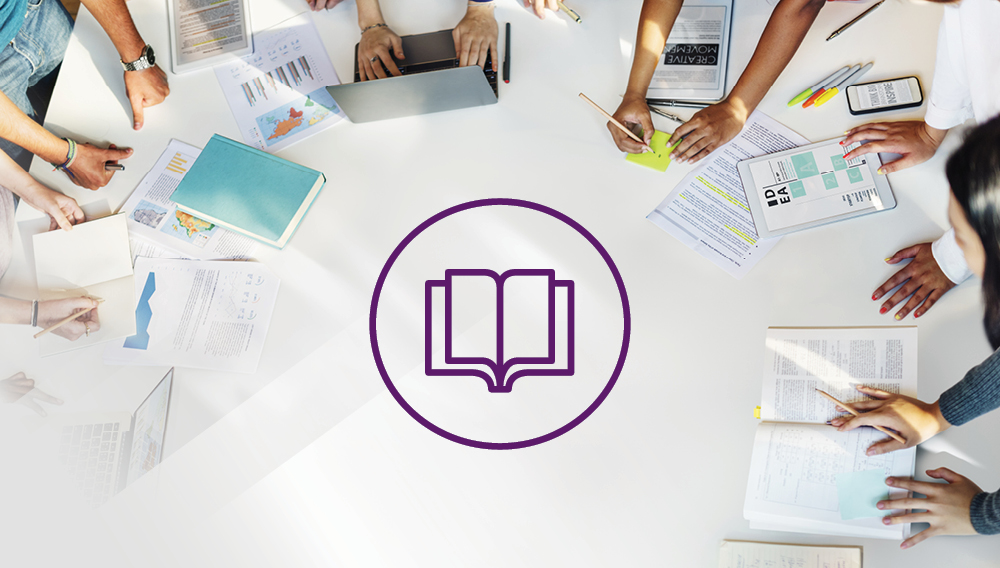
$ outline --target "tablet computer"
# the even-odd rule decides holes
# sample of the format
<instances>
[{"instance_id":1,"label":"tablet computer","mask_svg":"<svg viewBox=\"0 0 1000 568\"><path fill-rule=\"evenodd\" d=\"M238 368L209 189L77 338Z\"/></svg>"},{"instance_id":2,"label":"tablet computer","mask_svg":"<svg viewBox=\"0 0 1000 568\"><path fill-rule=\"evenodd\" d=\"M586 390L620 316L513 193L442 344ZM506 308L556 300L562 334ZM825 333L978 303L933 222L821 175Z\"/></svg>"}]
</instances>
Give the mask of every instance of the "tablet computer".
<instances>
[{"instance_id":1,"label":"tablet computer","mask_svg":"<svg viewBox=\"0 0 1000 568\"><path fill-rule=\"evenodd\" d=\"M759 238L771 237L893 208L896 202L886 176L876 173L883 162L878 154L869 153L849 161L843 159L843 154L861 145L842 146L837 138L739 162L737 166Z\"/></svg>"},{"instance_id":2,"label":"tablet computer","mask_svg":"<svg viewBox=\"0 0 1000 568\"><path fill-rule=\"evenodd\" d=\"M653 100L679 100L713 102L721 100L725 95L729 56L731 31L733 22L733 0L685 0L671 29L650 83L646 97Z\"/></svg>"},{"instance_id":3,"label":"tablet computer","mask_svg":"<svg viewBox=\"0 0 1000 568\"><path fill-rule=\"evenodd\" d=\"M242 57L254 53L249 11L244 0L167 0L171 69L175 75L215 65L223 61Z\"/></svg>"}]
</instances>

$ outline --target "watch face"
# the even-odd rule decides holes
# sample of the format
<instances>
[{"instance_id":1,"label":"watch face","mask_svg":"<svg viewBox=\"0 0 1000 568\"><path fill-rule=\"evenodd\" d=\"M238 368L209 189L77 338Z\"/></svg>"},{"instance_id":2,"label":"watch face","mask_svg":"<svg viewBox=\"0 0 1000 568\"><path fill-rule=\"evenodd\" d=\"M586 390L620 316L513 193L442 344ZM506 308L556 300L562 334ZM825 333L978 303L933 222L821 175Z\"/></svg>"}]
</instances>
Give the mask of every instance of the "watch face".
<instances>
[{"instance_id":1,"label":"watch face","mask_svg":"<svg viewBox=\"0 0 1000 568\"><path fill-rule=\"evenodd\" d=\"M145 55L149 65L151 66L155 65L155 57L154 52L152 47L147 45L146 47L146 51Z\"/></svg>"}]
</instances>

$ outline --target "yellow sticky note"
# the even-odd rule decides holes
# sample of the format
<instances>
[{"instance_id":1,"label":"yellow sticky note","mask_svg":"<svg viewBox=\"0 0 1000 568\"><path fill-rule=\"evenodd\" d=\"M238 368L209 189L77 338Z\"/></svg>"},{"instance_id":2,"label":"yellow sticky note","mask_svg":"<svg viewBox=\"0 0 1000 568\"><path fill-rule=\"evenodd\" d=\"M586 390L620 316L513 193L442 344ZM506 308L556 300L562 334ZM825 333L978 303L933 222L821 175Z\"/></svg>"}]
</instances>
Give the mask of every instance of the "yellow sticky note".
<instances>
[{"instance_id":1,"label":"yellow sticky note","mask_svg":"<svg viewBox=\"0 0 1000 568\"><path fill-rule=\"evenodd\" d=\"M629 161L664 173L671 162L669 155L671 151L681 142L679 141L671 147L667 147L670 135L667 133L656 131L651 138L650 145L653 151L639 154L628 154L626 158Z\"/></svg>"}]
</instances>

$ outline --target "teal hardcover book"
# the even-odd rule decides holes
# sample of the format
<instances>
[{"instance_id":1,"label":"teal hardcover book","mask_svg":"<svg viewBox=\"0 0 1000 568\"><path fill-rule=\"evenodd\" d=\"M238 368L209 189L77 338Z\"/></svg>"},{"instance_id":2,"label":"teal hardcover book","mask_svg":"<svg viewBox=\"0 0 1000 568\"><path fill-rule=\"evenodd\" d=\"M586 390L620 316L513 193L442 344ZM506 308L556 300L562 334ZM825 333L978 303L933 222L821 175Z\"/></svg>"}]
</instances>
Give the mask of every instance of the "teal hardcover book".
<instances>
[{"instance_id":1,"label":"teal hardcover book","mask_svg":"<svg viewBox=\"0 0 1000 568\"><path fill-rule=\"evenodd\" d=\"M215 133L171 196L179 209L205 221L217 224L278 248L283 248L292 235L327 180L321 173L216 134Z\"/></svg>"}]
</instances>

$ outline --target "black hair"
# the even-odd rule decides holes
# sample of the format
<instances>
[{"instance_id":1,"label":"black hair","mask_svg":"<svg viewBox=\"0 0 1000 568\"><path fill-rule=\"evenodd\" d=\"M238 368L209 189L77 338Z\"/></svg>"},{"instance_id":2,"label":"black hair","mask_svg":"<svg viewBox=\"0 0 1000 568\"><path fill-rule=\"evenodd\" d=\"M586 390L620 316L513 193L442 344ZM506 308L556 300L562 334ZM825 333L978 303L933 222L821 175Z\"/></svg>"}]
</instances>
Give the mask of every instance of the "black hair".
<instances>
[{"instance_id":1,"label":"black hair","mask_svg":"<svg viewBox=\"0 0 1000 568\"><path fill-rule=\"evenodd\" d=\"M966 137L963 143L947 161L946 174L951 190L970 224L982 241L985 252L985 264L982 287L985 306L984 325L989 340L994 349L1000 348L1000 115L972 130Z\"/></svg>"}]
</instances>

